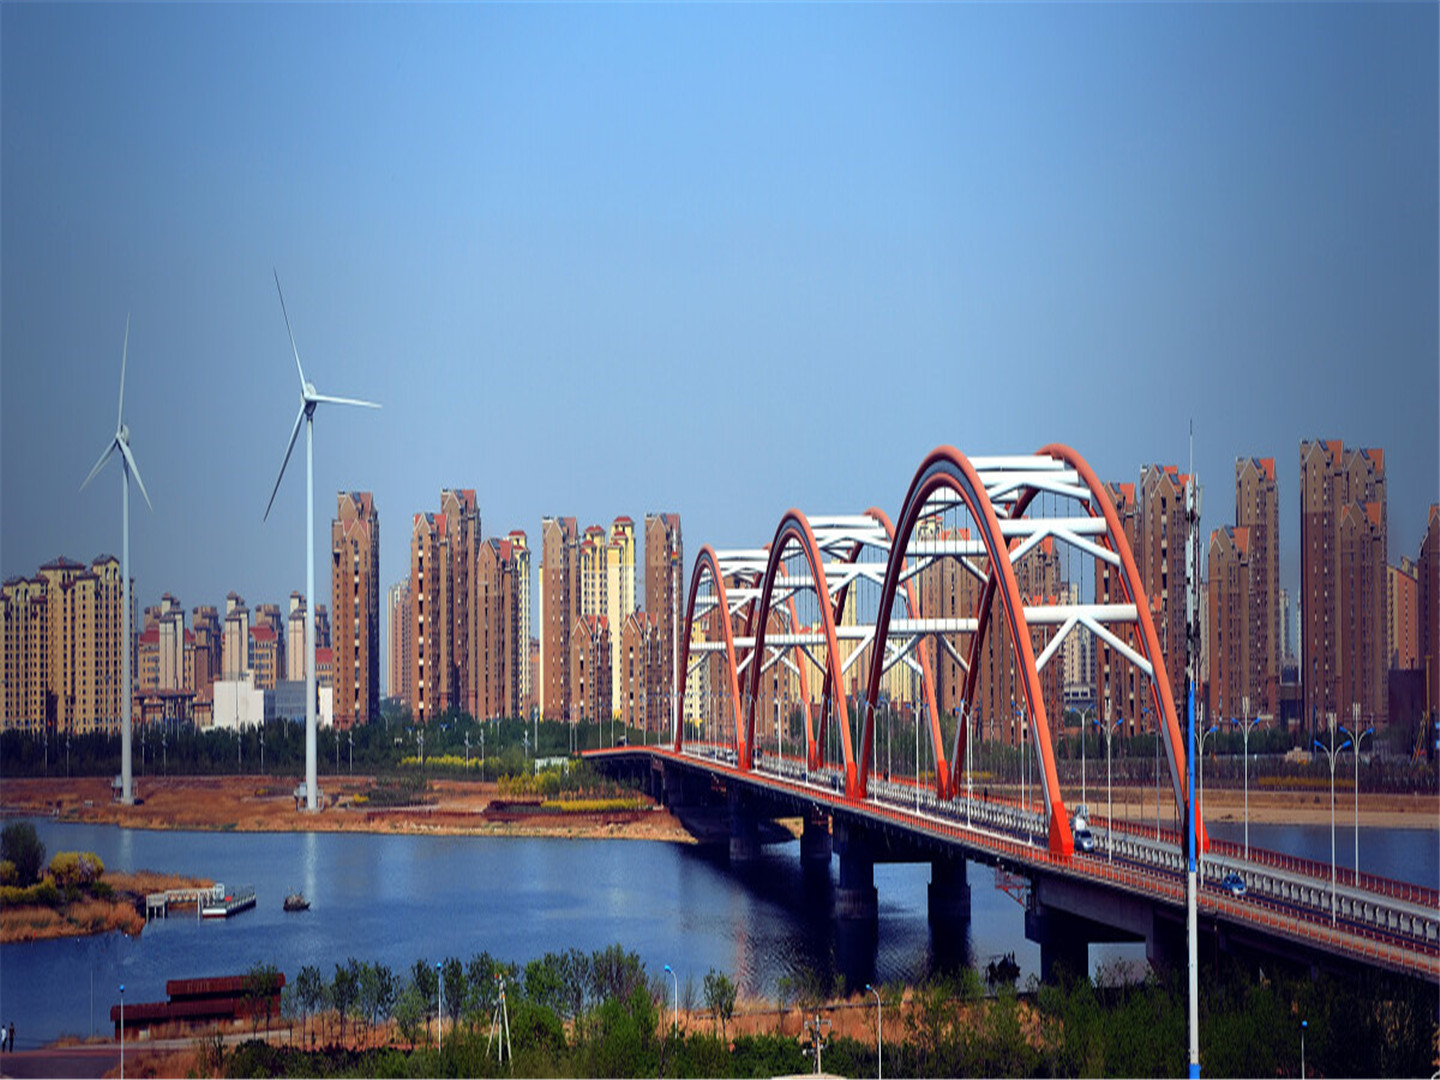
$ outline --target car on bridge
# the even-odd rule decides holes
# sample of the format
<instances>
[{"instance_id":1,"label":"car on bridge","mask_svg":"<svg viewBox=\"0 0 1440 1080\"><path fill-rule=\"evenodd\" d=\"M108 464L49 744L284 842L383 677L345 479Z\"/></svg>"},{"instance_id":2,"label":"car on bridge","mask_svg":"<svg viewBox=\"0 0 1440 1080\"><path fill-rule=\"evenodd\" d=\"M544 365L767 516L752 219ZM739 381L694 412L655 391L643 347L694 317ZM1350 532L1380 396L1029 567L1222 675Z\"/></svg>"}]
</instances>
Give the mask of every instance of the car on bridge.
<instances>
[{"instance_id":1,"label":"car on bridge","mask_svg":"<svg viewBox=\"0 0 1440 1080\"><path fill-rule=\"evenodd\" d=\"M1246 895L1247 888L1244 879L1238 872L1231 871L1222 878L1221 887L1238 899Z\"/></svg>"},{"instance_id":2,"label":"car on bridge","mask_svg":"<svg viewBox=\"0 0 1440 1080\"><path fill-rule=\"evenodd\" d=\"M1074 831L1073 836L1076 849L1082 852L1089 853L1095 850L1096 844L1094 836L1088 827L1082 826Z\"/></svg>"}]
</instances>

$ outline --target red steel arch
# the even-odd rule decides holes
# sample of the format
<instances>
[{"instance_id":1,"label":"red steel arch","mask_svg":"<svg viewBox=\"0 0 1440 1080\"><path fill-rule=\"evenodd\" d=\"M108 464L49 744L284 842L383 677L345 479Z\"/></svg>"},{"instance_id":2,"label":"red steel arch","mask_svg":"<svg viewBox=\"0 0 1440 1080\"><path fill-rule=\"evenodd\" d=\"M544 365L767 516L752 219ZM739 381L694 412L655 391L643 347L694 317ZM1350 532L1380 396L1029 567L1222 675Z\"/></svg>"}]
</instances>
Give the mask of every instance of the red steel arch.
<instances>
[{"instance_id":1,"label":"red steel arch","mask_svg":"<svg viewBox=\"0 0 1440 1080\"><path fill-rule=\"evenodd\" d=\"M994 507L978 474L966 456L952 446L941 446L928 454L913 478L897 524L876 624L876 642L883 643L888 633L890 615L904 563L903 553L931 494L945 487L960 497L979 527L991 568L991 578L997 581L1022 680L1026 703L1035 725L1037 747L1049 820L1048 841L1051 852L1067 857L1073 853L1073 839L1059 788L1048 721L1018 585ZM873 708L882 675L884 653L881 644L872 656L866 703ZM873 736L867 719L865 738L867 746Z\"/></svg>"},{"instance_id":2,"label":"red steel arch","mask_svg":"<svg viewBox=\"0 0 1440 1080\"><path fill-rule=\"evenodd\" d=\"M822 631L826 644L826 684L832 687L842 686L834 615L824 572L823 558L807 519L801 511L792 508L782 518L769 549L769 560L763 580L758 623L754 628L754 656L763 656L772 593L787 549L792 542L798 545L809 565L821 615ZM831 707L841 710L839 715L847 797L858 797L859 785L844 695L831 693ZM740 769L751 769L755 705L759 695L760 663L752 665L745 724L738 752ZM822 729L829 719L829 708L822 711Z\"/></svg>"},{"instance_id":3,"label":"red steel arch","mask_svg":"<svg viewBox=\"0 0 1440 1080\"><path fill-rule=\"evenodd\" d=\"M738 731L740 701L733 633L724 577L720 570L715 552L710 545L704 545L696 557L687 603L682 656L685 660L687 670L690 651L695 600L702 580L707 576L711 579L718 598L718 609L721 614L724 627L725 659L724 667L730 686L730 697L735 711L734 722ZM684 724L676 724L674 749L678 754L682 749ZM685 688L683 681L676 691L683 696Z\"/></svg>"},{"instance_id":4,"label":"red steel arch","mask_svg":"<svg viewBox=\"0 0 1440 1080\"><path fill-rule=\"evenodd\" d=\"M936 768L937 796L943 799L949 798L954 789L940 727L931 653L932 643L922 639L916 645L922 671L921 676L930 722L930 735ZM867 717L861 749L861 792L867 792L874 734L873 711L879 684L872 695L867 683L866 713ZM895 529L888 515L873 506L865 512L882 524L891 544L890 561L901 559L900 573L906 570L903 553L895 543ZM904 584L904 596L910 617L918 617L920 610L914 592L913 578ZM878 630L871 646L880 657L882 668L885 638ZM872 654L872 664L877 662Z\"/></svg>"}]
</instances>

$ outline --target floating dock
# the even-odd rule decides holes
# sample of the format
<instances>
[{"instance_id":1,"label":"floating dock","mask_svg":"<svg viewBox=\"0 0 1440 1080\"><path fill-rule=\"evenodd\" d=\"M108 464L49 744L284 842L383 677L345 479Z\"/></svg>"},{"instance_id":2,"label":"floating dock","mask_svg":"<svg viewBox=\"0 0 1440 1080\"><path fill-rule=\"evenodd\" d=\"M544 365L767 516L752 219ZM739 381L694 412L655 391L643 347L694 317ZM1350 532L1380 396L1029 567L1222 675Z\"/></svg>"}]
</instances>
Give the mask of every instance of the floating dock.
<instances>
[{"instance_id":1,"label":"floating dock","mask_svg":"<svg viewBox=\"0 0 1440 1080\"><path fill-rule=\"evenodd\" d=\"M204 918L227 918L256 905L256 894L254 888L249 886L237 887L228 891L217 885L213 895L209 900L203 903L200 914Z\"/></svg>"}]
</instances>

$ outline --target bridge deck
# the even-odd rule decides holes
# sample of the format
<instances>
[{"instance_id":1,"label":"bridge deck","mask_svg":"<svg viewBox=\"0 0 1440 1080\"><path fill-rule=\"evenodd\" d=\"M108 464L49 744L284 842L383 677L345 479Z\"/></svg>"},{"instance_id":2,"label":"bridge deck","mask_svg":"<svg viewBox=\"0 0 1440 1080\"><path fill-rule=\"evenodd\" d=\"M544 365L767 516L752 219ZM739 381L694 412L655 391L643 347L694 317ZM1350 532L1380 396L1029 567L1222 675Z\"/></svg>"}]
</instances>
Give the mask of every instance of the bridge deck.
<instances>
[{"instance_id":1,"label":"bridge deck","mask_svg":"<svg viewBox=\"0 0 1440 1080\"><path fill-rule=\"evenodd\" d=\"M680 752L660 747L623 747L585 751L586 759L665 762L722 778L796 807L811 806L941 849L960 849L965 857L1036 875L1051 875L1121 891L1182 912L1185 905L1185 859L1177 833L1145 836L1121 823L1090 817L1096 850L1066 859L1052 854L1044 842L1044 818L1003 799L958 798L944 802L912 783L875 781L869 799L848 799L836 769L806 770L804 762L769 754L746 772L726 758L726 748L703 745ZM1218 922L1413 976L1440 981L1440 893L1407 883L1347 871L1338 874L1332 899L1330 868L1251 846L1248 861L1238 846L1215 842L1202 862L1204 881L1198 901L1203 915ZM1235 898L1219 884L1230 871L1240 873L1247 883L1247 896Z\"/></svg>"}]
</instances>

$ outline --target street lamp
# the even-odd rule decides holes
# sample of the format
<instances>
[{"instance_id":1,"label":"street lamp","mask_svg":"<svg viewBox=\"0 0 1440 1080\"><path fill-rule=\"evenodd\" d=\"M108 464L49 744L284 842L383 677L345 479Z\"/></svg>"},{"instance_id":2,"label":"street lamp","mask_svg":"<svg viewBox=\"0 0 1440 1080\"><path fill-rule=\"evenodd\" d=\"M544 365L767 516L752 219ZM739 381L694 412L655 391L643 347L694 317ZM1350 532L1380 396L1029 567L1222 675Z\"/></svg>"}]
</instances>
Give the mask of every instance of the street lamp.
<instances>
[{"instance_id":1,"label":"street lamp","mask_svg":"<svg viewBox=\"0 0 1440 1080\"><path fill-rule=\"evenodd\" d=\"M1107 845L1109 861L1113 862L1113 800L1111 763L1112 759L1112 741L1114 733L1123 722L1123 718L1101 725L1097 717L1094 721L1100 727L1105 737L1107 756ZM1107 702L1107 718L1109 713Z\"/></svg>"},{"instance_id":2,"label":"street lamp","mask_svg":"<svg viewBox=\"0 0 1440 1080\"><path fill-rule=\"evenodd\" d=\"M975 750L973 739L974 726L974 717L972 713L970 727L965 741L967 798L966 807L967 828L971 826L971 811L973 800L973 757ZM957 724L961 725L965 724L965 703L962 699L957 710Z\"/></svg>"},{"instance_id":3,"label":"street lamp","mask_svg":"<svg viewBox=\"0 0 1440 1080\"><path fill-rule=\"evenodd\" d=\"M882 1005L879 993L872 985L866 984L866 991L874 994L877 1002L877 1080L883 1080L883 1039L882 1016Z\"/></svg>"},{"instance_id":4,"label":"street lamp","mask_svg":"<svg viewBox=\"0 0 1440 1080\"><path fill-rule=\"evenodd\" d=\"M119 984L120 1002L120 1074L121 1080L124 1079L124 984Z\"/></svg>"},{"instance_id":5,"label":"street lamp","mask_svg":"<svg viewBox=\"0 0 1440 1080\"><path fill-rule=\"evenodd\" d=\"M1082 805L1087 805L1086 770L1086 746L1088 730L1085 716L1088 712L1091 722L1095 720L1096 710L1095 706L1091 706L1081 712L1080 734L1082 753Z\"/></svg>"},{"instance_id":6,"label":"street lamp","mask_svg":"<svg viewBox=\"0 0 1440 1080\"><path fill-rule=\"evenodd\" d=\"M1301 1068L1300 1073L1302 1080L1305 1075L1305 1036L1308 1025L1308 1020L1301 1020Z\"/></svg>"},{"instance_id":7,"label":"street lamp","mask_svg":"<svg viewBox=\"0 0 1440 1080\"><path fill-rule=\"evenodd\" d=\"M1335 744L1336 730L1335 715L1332 711L1327 714L1329 723L1330 743L1328 747L1318 740L1314 740L1315 746L1326 753L1330 767L1331 789L1332 889L1331 888L1332 925L1337 921L1336 879L1334 781L1336 760L1339 753L1351 745L1349 738L1337 748Z\"/></svg>"},{"instance_id":8,"label":"street lamp","mask_svg":"<svg viewBox=\"0 0 1440 1080\"><path fill-rule=\"evenodd\" d=\"M1243 720L1231 720L1241 727L1244 743L1245 823L1245 857L1248 861L1249 853L1248 830L1248 740L1250 732L1259 722L1260 716L1251 719L1249 715L1250 700L1248 695L1242 698Z\"/></svg>"},{"instance_id":9,"label":"street lamp","mask_svg":"<svg viewBox=\"0 0 1440 1080\"><path fill-rule=\"evenodd\" d=\"M1160 729L1159 720L1157 715L1154 730L1154 760L1155 766L1154 770L1156 786L1156 839L1158 844L1161 835L1160 820L1160 802L1159 757ZM1142 704L1142 726L1146 723L1145 717L1154 715L1148 706Z\"/></svg>"},{"instance_id":10,"label":"street lamp","mask_svg":"<svg viewBox=\"0 0 1440 1080\"><path fill-rule=\"evenodd\" d=\"M1197 792L1198 798L1196 813L1203 823L1203 769L1205 740L1208 736L1216 734L1219 726L1212 724L1209 728L1201 731L1198 737L1199 745L1199 779ZM1203 883L1203 853L1197 845L1196 853L1200 879Z\"/></svg>"},{"instance_id":11,"label":"street lamp","mask_svg":"<svg viewBox=\"0 0 1440 1080\"><path fill-rule=\"evenodd\" d=\"M1341 731L1351 738L1354 745L1355 769L1355 852L1354 869L1356 884L1359 880L1359 823L1358 819L1359 799L1359 779L1360 747L1364 737L1374 735L1373 725L1358 735L1354 735L1342 727ZM1353 705L1354 726L1358 729L1360 707L1358 703Z\"/></svg>"},{"instance_id":12,"label":"street lamp","mask_svg":"<svg viewBox=\"0 0 1440 1080\"><path fill-rule=\"evenodd\" d=\"M678 976L669 964L665 964L663 970L671 975L674 982L673 1024L674 1030L678 1035Z\"/></svg>"},{"instance_id":13,"label":"street lamp","mask_svg":"<svg viewBox=\"0 0 1440 1080\"><path fill-rule=\"evenodd\" d=\"M436 962L435 967L437 978L437 1053L441 1053L442 1047L441 1039L443 1016L443 992L442 967L441 962Z\"/></svg>"}]
</instances>

